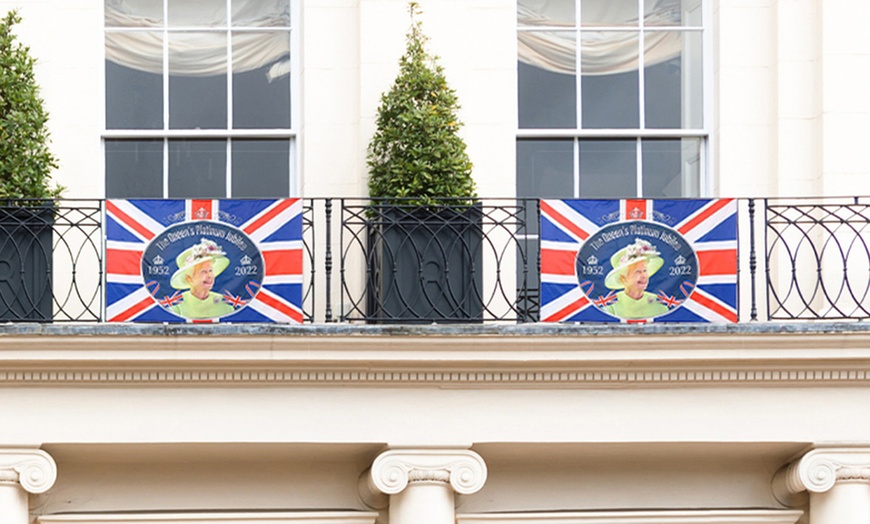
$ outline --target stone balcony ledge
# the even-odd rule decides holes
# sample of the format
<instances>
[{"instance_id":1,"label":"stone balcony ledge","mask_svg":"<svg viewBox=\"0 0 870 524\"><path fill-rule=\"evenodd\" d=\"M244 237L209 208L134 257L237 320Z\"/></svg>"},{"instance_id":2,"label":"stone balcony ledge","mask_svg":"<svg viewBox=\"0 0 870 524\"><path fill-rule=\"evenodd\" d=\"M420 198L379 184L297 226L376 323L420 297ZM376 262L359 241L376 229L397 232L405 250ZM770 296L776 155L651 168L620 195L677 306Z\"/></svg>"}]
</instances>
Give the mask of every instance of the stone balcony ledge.
<instances>
[{"instance_id":1,"label":"stone balcony ledge","mask_svg":"<svg viewBox=\"0 0 870 524\"><path fill-rule=\"evenodd\" d=\"M336 336L341 337L354 336L377 337L393 336L408 337L432 336L441 337L491 336L520 337L637 336L686 335L773 335L870 334L870 323L849 321L845 322L799 322L777 323L768 322L725 324L680 324L674 323L644 324L570 324L540 323L512 324L407 324L374 325L342 323L326 323L297 325L275 324L143 324L121 323L86 323L66 324L14 323L0 324L0 338L12 336L144 336L152 337L205 336Z\"/></svg>"}]
</instances>

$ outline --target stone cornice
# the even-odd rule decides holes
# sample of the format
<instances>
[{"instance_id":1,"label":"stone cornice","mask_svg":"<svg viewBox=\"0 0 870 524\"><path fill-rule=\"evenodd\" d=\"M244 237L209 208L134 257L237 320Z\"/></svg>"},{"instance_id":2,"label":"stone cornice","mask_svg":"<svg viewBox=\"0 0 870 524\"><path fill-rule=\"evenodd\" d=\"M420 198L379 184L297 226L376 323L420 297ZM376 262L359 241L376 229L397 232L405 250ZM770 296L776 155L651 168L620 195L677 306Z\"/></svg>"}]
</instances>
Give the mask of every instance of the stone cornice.
<instances>
[{"instance_id":1,"label":"stone cornice","mask_svg":"<svg viewBox=\"0 0 870 524\"><path fill-rule=\"evenodd\" d=\"M797 510L726 510L712 509L710 510L648 510L626 511L543 512L482 514L458 514L456 520L457 524L795 524L804 512Z\"/></svg>"},{"instance_id":2,"label":"stone cornice","mask_svg":"<svg viewBox=\"0 0 870 524\"><path fill-rule=\"evenodd\" d=\"M519 335L510 330L468 334L447 330L354 331L308 329L307 335L267 333L256 328L233 333L207 331L157 335L110 330L101 326L79 326L74 331L0 334L0 386L33 385L137 385L148 384L227 385L437 385L463 387L596 387L708 385L870 385L870 331L756 332L638 332L584 334L533 330Z\"/></svg>"},{"instance_id":3,"label":"stone cornice","mask_svg":"<svg viewBox=\"0 0 870 524\"><path fill-rule=\"evenodd\" d=\"M45 515L38 517L37 521L41 524L92 524L96 523L105 524L213 524L217 523L228 524L339 524L374 524L378 514L373 512L349 511L294 511L292 512L231 512L139 513L92 513Z\"/></svg>"},{"instance_id":4,"label":"stone cornice","mask_svg":"<svg viewBox=\"0 0 870 524\"><path fill-rule=\"evenodd\" d=\"M2 475L3 481L17 481L25 491L36 494L45 492L53 486L57 475L57 468L53 459L46 452L36 449L0 449L0 473L12 474L10 476Z\"/></svg>"}]
</instances>

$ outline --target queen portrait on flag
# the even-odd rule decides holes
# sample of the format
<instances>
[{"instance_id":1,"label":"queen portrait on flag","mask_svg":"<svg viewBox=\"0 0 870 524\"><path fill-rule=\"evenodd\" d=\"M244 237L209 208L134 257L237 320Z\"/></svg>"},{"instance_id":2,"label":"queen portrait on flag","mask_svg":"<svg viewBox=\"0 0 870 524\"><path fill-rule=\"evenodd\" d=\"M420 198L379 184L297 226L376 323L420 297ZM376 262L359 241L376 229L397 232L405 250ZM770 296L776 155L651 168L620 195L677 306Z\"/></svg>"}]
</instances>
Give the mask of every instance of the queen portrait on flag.
<instances>
[{"instance_id":1,"label":"queen portrait on flag","mask_svg":"<svg viewBox=\"0 0 870 524\"><path fill-rule=\"evenodd\" d=\"M223 295L212 291L216 278L231 264L225 253L214 241L203 238L200 242L185 250L176 259L178 268L171 277L170 284L174 289L185 290L181 295L181 300L169 308L173 312L187 319L206 319L220 317L234 312L233 306L225 301Z\"/></svg>"},{"instance_id":2,"label":"queen portrait on flag","mask_svg":"<svg viewBox=\"0 0 870 524\"><path fill-rule=\"evenodd\" d=\"M617 251L610 259L613 268L605 278L605 286L610 289L619 290L614 301L604 309L609 313L622 319L641 319L650 318L664 314L669 311L668 307L660 302L657 295L646 291L649 284L649 279L664 265L664 261L657 250L650 242L637 238L635 242Z\"/></svg>"}]
</instances>

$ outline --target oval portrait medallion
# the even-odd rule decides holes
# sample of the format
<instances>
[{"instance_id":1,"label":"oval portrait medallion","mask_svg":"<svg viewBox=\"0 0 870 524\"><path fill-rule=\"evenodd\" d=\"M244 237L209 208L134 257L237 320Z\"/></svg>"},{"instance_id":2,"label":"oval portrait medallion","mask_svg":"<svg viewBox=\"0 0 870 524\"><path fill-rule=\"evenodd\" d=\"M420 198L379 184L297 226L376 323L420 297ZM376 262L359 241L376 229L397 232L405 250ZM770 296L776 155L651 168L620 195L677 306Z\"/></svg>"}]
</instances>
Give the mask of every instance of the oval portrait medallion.
<instances>
[{"instance_id":1,"label":"oval portrait medallion","mask_svg":"<svg viewBox=\"0 0 870 524\"><path fill-rule=\"evenodd\" d=\"M614 223L603 227L586 239L579 250L576 261L576 273L580 287L596 308L614 317L629 320L649 319L662 316L680 307L693 291L698 279L698 259L689 242L675 230L658 223L638 220Z\"/></svg>"},{"instance_id":2,"label":"oval portrait medallion","mask_svg":"<svg viewBox=\"0 0 870 524\"><path fill-rule=\"evenodd\" d=\"M187 319L216 319L228 316L245 307L257 294L262 284L264 271L262 254L254 241L239 229L224 223L201 220L176 224L165 229L148 244L142 256L141 270L146 286L154 299L161 307L178 316Z\"/></svg>"}]
</instances>

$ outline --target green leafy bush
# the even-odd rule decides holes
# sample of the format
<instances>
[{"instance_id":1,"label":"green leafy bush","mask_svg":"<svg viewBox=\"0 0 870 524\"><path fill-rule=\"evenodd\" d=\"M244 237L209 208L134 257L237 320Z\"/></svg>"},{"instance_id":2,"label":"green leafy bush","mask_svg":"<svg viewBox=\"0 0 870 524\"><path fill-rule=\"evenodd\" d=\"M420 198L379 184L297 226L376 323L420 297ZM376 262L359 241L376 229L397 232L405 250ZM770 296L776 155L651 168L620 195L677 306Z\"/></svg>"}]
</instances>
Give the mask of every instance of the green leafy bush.
<instances>
[{"instance_id":1,"label":"green leafy bush","mask_svg":"<svg viewBox=\"0 0 870 524\"><path fill-rule=\"evenodd\" d=\"M424 47L427 39L423 34L421 22L417 18L421 10L416 2L410 2L409 7L412 23L407 35L406 51L400 60L400 71L391 88L382 95L377 118L377 129L368 146L367 161L369 172L369 194L371 198L386 199L387 203L432 206L442 198L457 199L461 202L468 202L476 196L471 163L466 151L466 145L458 133L462 125L457 114L459 107L457 95L448 85L442 68L437 62L438 58L429 54Z\"/></svg>"},{"instance_id":2,"label":"green leafy bush","mask_svg":"<svg viewBox=\"0 0 870 524\"><path fill-rule=\"evenodd\" d=\"M50 171L58 167L58 159L48 150L49 134L47 127L48 115L44 108L34 76L33 68L35 61L29 54L29 48L19 43L12 31L13 26L22 20L14 9L0 20L0 199L32 198L39 199L49 199L59 197L64 188L51 184Z\"/></svg>"}]
</instances>

